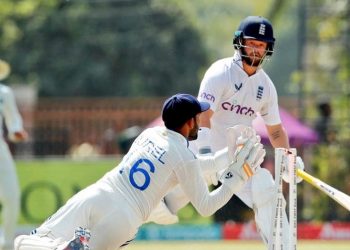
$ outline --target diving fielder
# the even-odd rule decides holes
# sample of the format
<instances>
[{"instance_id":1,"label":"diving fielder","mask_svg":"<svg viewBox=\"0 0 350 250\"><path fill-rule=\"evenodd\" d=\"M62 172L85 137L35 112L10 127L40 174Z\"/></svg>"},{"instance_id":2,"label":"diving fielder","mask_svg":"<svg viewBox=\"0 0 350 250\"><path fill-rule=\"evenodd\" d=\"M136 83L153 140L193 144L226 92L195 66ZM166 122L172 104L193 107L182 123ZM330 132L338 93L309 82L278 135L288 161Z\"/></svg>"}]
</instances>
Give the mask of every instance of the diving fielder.
<instances>
[{"instance_id":1,"label":"diving fielder","mask_svg":"<svg viewBox=\"0 0 350 250\"><path fill-rule=\"evenodd\" d=\"M0 202L2 205L2 222L3 234L0 238L0 250L13 250L13 243L15 232L20 206L20 190L16 172L15 164L7 144L4 138L3 131L1 131L0 140ZM12 90L8 87L0 83L0 128L3 128L3 121L4 121L7 129L9 139L14 142L19 142L25 140L27 137L27 133L23 130L22 120L17 108ZM10 71L9 65L0 59L0 80L1 80L7 77Z\"/></svg>"},{"instance_id":2,"label":"diving fielder","mask_svg":"<svg viewBox=\"0 0 350 250\"><path fill-rule=\"evenodd\" d=\"M94 184L79 192L29 236L23 235L16 238L15 249L20 250L80 249L79 240L74 240L69 243L76 227L88 228L91 232L90 249L97 250L109 250L118 249L128 244L135 236L140 226L145 223L153 209L159 204L162 199L175 185L179 184L191 202L199 213L204 216L209 216L226 203L232 196L249 178L241 166L246 162L254 173L266 154L259 142L259 138L251 129L247 129L240 133L237 142L245 146L241 149L236 149L236 142L230 143L230 150L224 148L212 156L197 158L188 148L188 140L193 140L197 138L198 126L201 112L209 109L209 104L205 102L200 102L193 96L186 94L178 94L168 99L163 106L162 117L166 127L158 127L147 129L137 137L129 151L124 157L121 163ZM214 173L221 170L225 170L220 179L224 185L210 193L201 172ZM236 133L231 129L228 133ZM87 245L81 248L88 249Z\"/></svg>"},{"instance_id":3,"label":"diving fielder","mask_svg":"<svg viewBox=\"0 0 350 250\"><path fill-rule=\"evenodd\" d=\"M207 154L224 148L227 135L226 128L235 126L242 129L247 126L252 127L252 122L259 112L265 122L271 144L276 148L289 148L289 142L287 134L280 120L277 93L274 85L261 66L264 60L272 56L275 40L271 23L266 18L259 16L249 16L243 19L234 35L233 44L236 51L234 56L216 61L207 71L201 83L198 96L199 101L206 101L210 103L210 109L203 113L200 124L201 128L198 139L195 143L200 154ZM273 202L275 198L274 182L270 172L260 167L256 173L236 195L247 205L254 210L256 223L264 243L268 244L272 220ZM181 192L180 188L177 188L164 198L171 213L175 213L186 204L186 198ZM288 238L288 222L284 208L283 220L284 219L283 239L287 244ZM297 168L303 169L304 165L300 157L297 157ZM215 175L208 178L215 184L218 184ZM289 174L286 171L283 176L286 181ZM302 178L298 178L299 183ZM152 218L157 216L152 214Z\"/></svg>"}]
</instances>

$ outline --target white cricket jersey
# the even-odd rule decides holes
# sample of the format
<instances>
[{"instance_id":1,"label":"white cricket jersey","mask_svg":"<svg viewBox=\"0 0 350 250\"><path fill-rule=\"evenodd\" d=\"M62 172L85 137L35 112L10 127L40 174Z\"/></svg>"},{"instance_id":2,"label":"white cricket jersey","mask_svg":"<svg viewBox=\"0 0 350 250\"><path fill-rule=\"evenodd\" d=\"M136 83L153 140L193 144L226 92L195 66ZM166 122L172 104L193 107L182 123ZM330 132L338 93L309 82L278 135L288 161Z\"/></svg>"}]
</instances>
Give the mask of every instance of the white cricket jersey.
<instances>
[{"instance_id":1,"label":"white cricket jersey","mask_svg":"<svg viewBox=\"0 0 350 250\"><path fill-rule=\"evenodd\" d=\"M201 83L198 97L199 101L205 101L210 103L210 108L214 113L211 119L211 132L212 150L216 151L226 146L226 128L241 124L248 126L252 126L252 122L256 117L259 112L267 125L275 125L281 123L279 114L277 93L275 87L270 79L263 69L259 68L254 75L248 76L243 69L240 55L237 51L234 56L216 61L207 71Z\"/></svg>"},{"instance_id":2,"label":"white cricket jersey","mask_svg":"<svg viewBox=\"0 0 350 250\"><path fill-rule=\"evenodd\" d=\"M103 176L100 180L79 192L67 201L67 203L35 230L35 234L40 237L48 237L53 240L61 239L65 241L71 240L72 234L77 227L90 228L92 237L89 242L91 249L104 249L109 250L118 249L132 240L140 226L145 223L151 212L174 186L179 184L193 205L200 214L206 216L210 215L223 206L232 196L235 191L230 182L209 193L208 188L202 176L201 168L214 170L219 166L212 166L214 162L227 167L229 163L227 151L223 150L221 156L197 159L187 147L188 141L180 134L162 127L148 128L137 137L129 151L118 166Z\"/></svg>"},{"instance_id":3,"label":"white cricket jersey","mask_svg":"<svg viewBox=\"0 0 350 250\"><path fill-rule=\"evenodd\" d=\"M18 131L22 131L23 130L23 126L21 117L17 108L14 96L12 90L8 87L2 84L0 84L0 117L1 115L0 124L0 128L2 128L3 124L3 120L5 121L9 134L11 134ZM3 136L3 131L1 130L0 138L4 137Z\"/></svg>"},{"instance_id":4,"label":"white cricket jersey","mask_svg":"<svg viewBox=\"0 0 350 250\"><path fill-rule=\"evenodd\" d=\"M151 212L166 194L179 183L180 185L196 209L203 215L211 215L228 201L233 193L224 185L222 185L223 189L214 193L209 193L208 188L203 178L200 167L200 162L188 148L188 141L180 134L164 127L156 127L145 130L134 142L131 148L122 161L116 168L106 174L101 181L111 186L114 190L123 195L129 204L142 219L146 220Z\"/></svg>"}]
</instances>

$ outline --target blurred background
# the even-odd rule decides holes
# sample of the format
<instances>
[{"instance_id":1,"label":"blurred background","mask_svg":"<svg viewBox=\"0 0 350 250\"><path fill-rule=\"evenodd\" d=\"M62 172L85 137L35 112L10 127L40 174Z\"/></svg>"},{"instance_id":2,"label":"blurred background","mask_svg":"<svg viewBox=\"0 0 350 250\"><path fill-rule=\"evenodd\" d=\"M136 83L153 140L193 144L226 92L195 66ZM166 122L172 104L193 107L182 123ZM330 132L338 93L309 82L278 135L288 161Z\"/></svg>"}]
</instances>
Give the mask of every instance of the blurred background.
<instances>
[{"instance_id":1,"label":"blurred background","mask_svg":"<svg viewBox=\"0 0 350 250\"><path fill-rule=\"evenodd\" d=\"M197 95L200 82L207 68L217 59L232 56L234 52L232 44L233 34L242 19L249 15L263 15L273 23L276 40L274 56L263 65L277 88L280 105L285 113L287 132L293 133L292 144L304 158L306 171L344 192L350 195L350 0L304 0L295 1L279 0L253 1L219 0L37 0L1 0L0 15L0 57L11 65L11 75L1 82L13 88L25 128L29 133L29 139L26 143L15 144L9 143L15 157L22 190L22 204L20 225L39 224L59 207L74 193L96 180L116 165L136 136L159 116L163 101L169 96L178 92L185 92ZM301 224L310 223L327 237L350 239L350 226L336 226L350 221L350 213L305 182L298 186L298 219ZM180 213L181 223L191 230L198 225L209 225L215 232L217 225L225 225L228 237L235 237L235 225L251 228L252 214L241 206L224 208L211 218L199 218L191 206L186 206ZM270 148L264 166L273 171L273 152ZM147 237L147 233L142 230L139 237ZM259 238L253 228L254 234L246 237ZM331 235L341 227L340 234ZM293 127L296 121L301 127Z\"/></svg>"}]
</instances>

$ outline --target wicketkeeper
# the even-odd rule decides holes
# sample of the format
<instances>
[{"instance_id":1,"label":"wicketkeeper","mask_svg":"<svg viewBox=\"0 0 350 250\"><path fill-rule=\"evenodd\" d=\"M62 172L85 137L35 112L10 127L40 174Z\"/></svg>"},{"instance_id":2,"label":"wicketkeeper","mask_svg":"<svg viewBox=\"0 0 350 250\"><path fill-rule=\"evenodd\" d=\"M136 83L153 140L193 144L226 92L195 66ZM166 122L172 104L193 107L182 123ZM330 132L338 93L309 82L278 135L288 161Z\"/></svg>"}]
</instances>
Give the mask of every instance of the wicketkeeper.
<instances>
[{"instance_id":1,"label":"wicketkeeper","mask_svg":"<svg viewBox=\"0 0 350 250\"><path fill-rule=\"evenodd\" d=\"M76 194L62 207L30 235L22 235L16 238L15 245L15 250L50 250L54 249L65 250L71 249L114 250L127 245L133 240L140 226L148 220L151 213L158 205L167 193L178 184L199 213L204 216L211 215L225 204L250 178L246 169L254 175L265 155L265 151L260 143L260 138L250 129L246 129L238 133L233 130L228 130L228 134L237 133L237 140L228 142L229 146L210 156L204 157L197 157L188 148L189 140L196 140L198 131L201 113L209 109L209 104L205 102L200 102L193 96L186 94L177 94L165 101L162 112L162 117L166 127L157 127L148 129L138 136L120 164L95 183ZM217 171L221 173L218 178L222 182L222 186L214 191L210 192L202 174L216 175ZM73 235L77 227L77 233Z\"/></svg>"}]
</instances>

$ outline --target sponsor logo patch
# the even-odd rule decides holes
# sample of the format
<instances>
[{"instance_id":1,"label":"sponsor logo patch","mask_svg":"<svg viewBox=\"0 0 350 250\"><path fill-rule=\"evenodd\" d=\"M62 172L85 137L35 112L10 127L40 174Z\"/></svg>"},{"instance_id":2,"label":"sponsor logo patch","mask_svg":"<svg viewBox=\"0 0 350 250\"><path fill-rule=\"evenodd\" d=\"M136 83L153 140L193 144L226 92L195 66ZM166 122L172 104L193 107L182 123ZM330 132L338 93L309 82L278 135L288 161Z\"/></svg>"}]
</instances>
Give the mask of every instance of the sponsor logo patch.
<instances>
[{"instance_id":1,"label":"sponsor logo patch","mask_svg":"<svg viewBox=\"0 0 350 250\"><path fill-rule=\"evenodd\" d=\"M243 84L241 82L238 86L237 84L234 85L236 90L239 91L242 87Z\"/></svg>"},{"instance_id":2,"label":"sponsor logo patch","mask_svg":"<svg viewBox=\"0 0 350 250\"><path fill-rule=\"evenodd\" d=\"M225 179L229 179L233 177L233 176L232 172L228 172L227 174L226 172Z\"/></svg>"},{"instance_id":3,"label":"sponsor logo patch","mask_svg":"<svg viewBox=\"0 0 350 250\"><path fill-rule=\"evenodd\" d=\"M255 112L251 107L247 107L237 104L233 104L229 102L223 102L222 105L221 105L224 110L231 111L237 114L243 115L252 116L256 113Z\"/></svg>"},{"instance_id":4,"label":"sponsor logo patch","mask_svg":"<svg viewBox=\"0 0 350 250\"><path fill-rule=\"evenodd\" d=\"M200 97L209 101L214 102L215 102L215 98L212 94L203 92L204 93L201 93Z\"/></svg>"}]
</instances>

